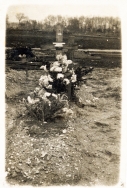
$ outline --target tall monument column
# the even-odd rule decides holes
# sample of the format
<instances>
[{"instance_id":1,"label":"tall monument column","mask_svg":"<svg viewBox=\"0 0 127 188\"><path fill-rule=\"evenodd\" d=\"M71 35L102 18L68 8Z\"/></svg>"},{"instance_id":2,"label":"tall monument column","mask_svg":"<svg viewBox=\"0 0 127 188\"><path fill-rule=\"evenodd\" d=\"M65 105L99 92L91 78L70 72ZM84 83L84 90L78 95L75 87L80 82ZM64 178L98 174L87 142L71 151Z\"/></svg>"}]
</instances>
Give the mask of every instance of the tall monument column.
<instances>
[{"instance_id":1,"label":"tall monument column","mask_svg":"<svg viewBox=\"0 0 127 188\"><path fill-rule=\"evenodd\" d=\"M53 42L54 45L56 50L56 55L57 55L63 52L63 46L65 43L63 41L63 28L61 24L57 24L56 29L56 42Z\"/></svg>"}]
</instances>

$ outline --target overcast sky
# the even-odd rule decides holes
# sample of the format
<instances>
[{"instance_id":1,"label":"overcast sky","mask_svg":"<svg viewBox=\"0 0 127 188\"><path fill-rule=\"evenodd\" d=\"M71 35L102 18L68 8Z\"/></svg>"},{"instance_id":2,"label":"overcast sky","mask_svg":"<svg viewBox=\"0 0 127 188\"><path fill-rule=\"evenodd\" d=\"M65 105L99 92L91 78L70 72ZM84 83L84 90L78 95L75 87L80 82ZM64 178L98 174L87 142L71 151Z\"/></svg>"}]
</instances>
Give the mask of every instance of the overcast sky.
<instances>
[{"instance_id":1,"label":"overcast sky","mask_svg":"<svg viewBox=\"0 0 127 188\"><path fill-rule=\"evenodd\" d=\"M41 4L33 4L35 5L30 4L18 5L14 5L8 6L7 11L7 13L9 17L9 21L12 22L18 22L18 20L16 18L16 14L19 13L23 13L30 19L36 20L39 21L43 20L46 16L51 15L77 16L107 16L120 17L120 14L119 7L115 5L111 5L107 4L106 5L100 4L95 5L91 4L92 5L84 4L75 4L71 3L73 4L49 4L45 5Z\"/></svg>"}]
</instances>

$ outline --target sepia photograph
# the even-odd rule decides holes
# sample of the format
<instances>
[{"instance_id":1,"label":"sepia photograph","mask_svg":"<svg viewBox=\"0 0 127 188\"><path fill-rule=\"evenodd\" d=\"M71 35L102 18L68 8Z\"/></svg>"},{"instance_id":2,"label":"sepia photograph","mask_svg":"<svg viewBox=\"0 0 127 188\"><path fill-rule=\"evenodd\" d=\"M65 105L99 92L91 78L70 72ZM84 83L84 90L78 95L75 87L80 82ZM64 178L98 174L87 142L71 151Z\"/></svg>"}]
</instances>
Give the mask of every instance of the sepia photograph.
<instances>
[{"instance_id":1,"label":"sepia photograph","mask_svg":"<svg viewBox=\"0 0 127 188\"><path fill-rule=\"evenodd\" d=\"M5 58L4 56L5 66L4 74L5 80L5 167L5 181L8 186L30 186L34 187L53 186L115 186L119 184L121 188L125 186L125 182L120 182L121 164L122 122L122 54L122 21L120 8L117 3L89 3L66 1L61 2L56 1L39 3L34 1L26 3L23 1L15 3L11 3L6 6L5 21Z\"/></svg>"}]
</instances>

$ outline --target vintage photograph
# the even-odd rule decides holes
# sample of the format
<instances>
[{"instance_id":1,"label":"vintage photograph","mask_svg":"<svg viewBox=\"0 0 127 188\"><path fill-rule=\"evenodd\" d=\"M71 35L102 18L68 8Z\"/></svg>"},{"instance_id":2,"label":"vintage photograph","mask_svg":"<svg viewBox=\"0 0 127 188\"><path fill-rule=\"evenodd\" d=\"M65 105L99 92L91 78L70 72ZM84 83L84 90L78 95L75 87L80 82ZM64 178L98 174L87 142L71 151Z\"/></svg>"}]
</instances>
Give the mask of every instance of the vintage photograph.
<instances>
[{"instance_id":1,"label":"vintage photograph","mask_svg":"<svg viewBox=\"0 0 127 188\"><path fill-rule=\"evenodd\" d=\"M121 104L122 98L121 94L122 86L122 52L121 29L121 20L118 6L105 4L78 4L72 3L48 4L13 4L8 7L6 14L5 56L5 132L6 136L5 140L5 163L6 181L8 185L31 186L114 186L118 184L120 176L121 130Z\"/></svg>"}]
</instances>

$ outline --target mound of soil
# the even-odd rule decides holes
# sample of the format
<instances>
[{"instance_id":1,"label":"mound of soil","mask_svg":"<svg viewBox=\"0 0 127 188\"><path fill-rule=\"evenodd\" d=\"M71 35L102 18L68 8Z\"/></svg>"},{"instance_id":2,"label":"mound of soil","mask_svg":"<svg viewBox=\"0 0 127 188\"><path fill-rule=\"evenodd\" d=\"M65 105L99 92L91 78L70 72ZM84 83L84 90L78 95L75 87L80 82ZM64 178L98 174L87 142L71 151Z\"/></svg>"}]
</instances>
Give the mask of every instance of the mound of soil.
<instances>
[{"instance_id":1,"label":"mound of soil","mask_svg":"<svg viewBox=\"0 0 127 188\"><path fill-rule=\"evenodd\" d=\"M5 93L7 98L13 97L18 94L24 90L23 85L24 82L25 84L26 80L26 73L27 72L23 71L22 72L11 69L7 71L6 74L6 91Z\"/></svg>"},{"instance_id":2,"label":"mound of soil","mask_svg":"<svg viewBox=\"0 0 127 188\"><path fill-rule=\"evenodd\" d=\"M24 96L35 88L42 73L41 71L28 71L28 75L27 79L24 71L20 71L20 72L12 70L6 73L6 95L8 96L8 100L6 100L6 170L7 174L6 181L12 185L38 185L42 186L51 185L81 185L85 186L96 185L114 185L118 183L119 177L120 153L120 134L121 126L120 124L121 98L120 94L121 90L120 79L121 75L120 68L115 68L111 69L105 68L96 68L87 78L86 82L81 84L81 89L77 91L84 103L84 107L80 108L74 103L70 103L70 107L74 113L73 117L69 117L68 119L61 118L57 118L44 124L41 122L37 121L26 112L26 110L21 101Z\"/></svg>"}]
</instances>

